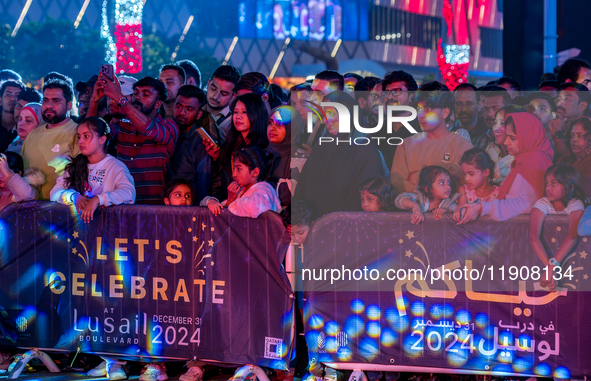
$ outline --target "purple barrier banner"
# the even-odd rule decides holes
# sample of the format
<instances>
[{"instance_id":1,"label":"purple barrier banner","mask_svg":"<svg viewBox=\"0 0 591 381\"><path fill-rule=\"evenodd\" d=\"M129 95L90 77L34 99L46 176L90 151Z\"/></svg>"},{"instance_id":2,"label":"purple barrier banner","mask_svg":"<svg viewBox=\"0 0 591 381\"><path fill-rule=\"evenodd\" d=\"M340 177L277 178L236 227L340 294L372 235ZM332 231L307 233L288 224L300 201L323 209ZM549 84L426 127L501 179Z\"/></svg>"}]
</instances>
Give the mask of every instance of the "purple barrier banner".
<instances>
[{"instance_id":1,"label":"purple barrier banner","mask_svg":"<svg viewBox=\"0 0 591 381\"><path fill-rule=\"evenodd\" d=\"M458 226L449 213L436 222L429 213L424 222L417 226L410 223L410 213L333 213L315 221L301 254L302 260L301 277L305 300L304 321L310 358L337 368L403 371L409 367L430 368L434 371L475 373L531 375L540 377L579 378L591 374L591 357L587 348L591 340L591 288L590 269L591 237L581 237L576 247L562 262L562 267L551 271L558 284L555 292L540 285L546 270L529 244L529 215L523 215L502 223L482 217L470 224ZM568 216L548 216L545 221L542 239L548 252L554 255L568 232Z\"/></svg>"},{"instance_id":2,"label":"purple barrier banner","mask_svg":"<svg viewBox=\"0 0 591 381\"><path fill-rule=\"evenodd\" d=\"M90 224L82 223L71 208L53 203L32 202L8 207L0 215L0 345L62 349L94 353L105 353L131 359L144 358L197 359L236 364L252 364L286 370L290 352L293 306L291 286L281 265L289 244L289 238L279 215L269 212L256 219L237 217L226 211L216 218L205 208L150 206L119 206L98 210Z\"/></svg>"}]
</instances>

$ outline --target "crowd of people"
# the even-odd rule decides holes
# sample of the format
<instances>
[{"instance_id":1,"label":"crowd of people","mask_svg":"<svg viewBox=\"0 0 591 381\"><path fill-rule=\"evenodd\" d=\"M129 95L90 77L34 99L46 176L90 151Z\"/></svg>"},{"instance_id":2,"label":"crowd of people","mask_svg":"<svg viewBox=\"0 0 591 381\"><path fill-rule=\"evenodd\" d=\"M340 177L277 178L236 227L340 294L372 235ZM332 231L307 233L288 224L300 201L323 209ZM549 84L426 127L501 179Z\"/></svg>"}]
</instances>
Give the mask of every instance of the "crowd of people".
<instances>
[{"instance_id":1,"label":"crowd of people","mask_svg":"<svg viewBox=\"0 0 591 381\"><path fill-rule=\"evenodd\" d=\"M11 70L0 70L1 122L0 139L0 210L11 203L37 199L73 205L85 224L92 220L98 207L122 204L157 204L207 207L216 217L225 209L236 215L255 218L267 211L281 213L295 243L303 244L315 218L336 211L378 211L409 210L411 223L421 223L429 211L437 221L447 212L461 225L486 215L499 222L531 212L530 243L544 266L560 266L582 236L591 233L591 114L591 67L585 59L567 59L556 75L545 74L536 92L524 93L516 80L505 76L479 88L466 82L451 90L437 80L419 85L410 73L395 70L380 78L326 70L285 91L258 72L243 73L228 65L219 66L203 86L197 65L187 60L162 66L156 76L138 79L124 74L111 79L102 73L75 84L67 75L55 72L46 74L41 91L25 86L19 74ZM569 214L569 234L555 254L542 244L541 231L547 214ZM418 116L408 124L396 121L378 131L360 132L389 120L389 106L412 106ZM313 107L328 101L351 109L350 131L343 131L338 108L323 105L319 113L313 113ZM152 366L143 379L163 379L163 369ZM542 280L542 286L554 291L558 285L550 278ZM108 374L106 363L94 373ZM117 370L111 379L126 376ZM406 110L393 115L409 115Z\"/></svg>"}]
</instances>

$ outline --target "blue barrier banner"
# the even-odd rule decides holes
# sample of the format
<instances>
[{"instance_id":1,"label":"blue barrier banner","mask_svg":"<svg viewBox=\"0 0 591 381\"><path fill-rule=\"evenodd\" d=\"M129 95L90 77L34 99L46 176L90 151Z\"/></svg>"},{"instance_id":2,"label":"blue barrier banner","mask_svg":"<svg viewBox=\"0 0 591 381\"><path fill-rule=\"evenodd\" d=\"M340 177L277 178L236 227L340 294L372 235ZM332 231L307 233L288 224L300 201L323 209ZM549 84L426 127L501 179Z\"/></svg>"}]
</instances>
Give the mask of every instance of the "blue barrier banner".
<instances>
[{"instance_id":1,"label":"blue barrier banner","mask_svg":"<svg viewBox=\"0 0 591 381\"><path fill-rule=\"evenodd\" d=\"M71 208L53 203L31 202L8 207L0 215L0 345L62 349L94 353L103 353L131 359L144 358L197 359L236 364L252 364L285 370L289 359L292 330L293 299L290 284L281 265L289 244L289 238L279 215L269 212L256 219L237 217L226 211L216 218L205 208L150 206L115 206L97 211L92 222L84 225Z\"/></svg>"},{"instance_id":2,"label":"blue barrier banner","mask_svg":"<svg viewBox=\"0 0 591 381\"><path fill-rule=\"evenodd\" d=\"M305 297L304 320L307 343L311 358L338 368L404 371L404 367L423 367L453 372L530 375L561 378L580 378L591 373L591 358L588 347L591 342L591 278L591 237L581 237L576 247L562 263L562 267L551 270L558 284L556 292L543 288L540 281L547 270L531 248L529 241L529 215L523 215L506 222L496 222L485 217L459 227L449 213L436 222L429 213L420 225L410 224L410 213L332 213L315 222L301 253L302 265L300 276ZM568 233L568 216L548 216L545 221L542 239L548 252L554 255Z\"/></svg>"}]
</instances>

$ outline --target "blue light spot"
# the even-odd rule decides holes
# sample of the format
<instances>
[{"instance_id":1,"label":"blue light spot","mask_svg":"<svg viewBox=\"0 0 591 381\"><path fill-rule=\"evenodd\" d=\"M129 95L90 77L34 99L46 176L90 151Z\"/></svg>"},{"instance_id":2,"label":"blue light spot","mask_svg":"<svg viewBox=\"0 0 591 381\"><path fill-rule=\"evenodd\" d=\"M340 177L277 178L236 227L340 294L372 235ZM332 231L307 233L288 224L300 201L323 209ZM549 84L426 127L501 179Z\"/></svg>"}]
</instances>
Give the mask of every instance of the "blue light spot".
<instances>
[{"instance_id":1,"label":"blue light spot","mask_svg":"<svg viewBox=\"0 0 591 381\"><path fill-rule=\"evenodd\" d=\"M443 313L443 309L441 305L439 304L433 304L430 308L430 312L431 316L435 319L440 319Z\"/></svg>"},{"instance_id":2,"label":"blue light spot","mask_svg":"<svg viewBox=\"0 0 591 381\"><path fill-rule=\"evenodd\" d=\"M330 353L336 353L336 352L338 348L338 343L335 337L328 337L326 338L325 347L326 351Z\"/></svg>"},{"instance_id":3,"label":"blue light spot","mask_svg":"<svg viewBox=\"0 0 591 381\"><path fill-rule=\"evenodd\" d=\"M378 338L379 337L381 332L381 328L379 322L372 321L368 323L367 324L367 328L366 326L367 333L370 337L374 338Z\"/></svg>"},{"instance_id":4,"label":"blue light spot","mask_svg":"<svg viewBox=\"0 0 591 381\"><path fill-rule=\"evenodd\" d=\"M411 309L412 313L416 316L423 316L425 312L425 305L423 302L419 301L416 301L411 304Z\"/></svg>"},{"instance_id":5,"label":"blue light spot","mask_svg":"<svg viewBox=\"0 0 591 381\"><path fill-rule=\"evenodd\" d=\"M443 309L443 316L446 318L448 318L452 316L454 312L454 309L452 305L448 304L444 304Z\"/></svg>"},{"instance_id":6,"label":"blue light spot","mask_svg":"<svg viewBox=\"0 0 591 381\"><path fill-rule=\"evenodd\" d=\"M338 349L337 354L338 357L340 361L347 361L351 360L352 356L352 354L351 350L347 347L342 347Z\"/></svg>"},{"instance_id":7,"label":"blue light spot","mask_svg":"<svg viewBox=\"0 0 591 381\"><path fill-rule=\"evenodd\" d=\"M309 320L309 325L314 329L320 329L324 326L324 322L322 317L320 315L316 314L314 315L312 315Z\"/></svg>"},{"instance_id":8,"label":"blue light spot","mask_svg":"<svg viewBox=\"0 0 591 381\"><path fill-rule=\"evenodd\" d=\"M368 338L363 338L359 345L359 355L367 361L371 361L375 359L379 353L378 346L375 340Z\"/></svg>"},{"instance_id":9,"label":"blue light spot","mask_svg":"<svg viewBox=\"0 0 591 381\"><path fill-rule=\"evenodd\" d=\"M570 372L566 367L560 366L555 369L553 377L555 378L564 379L570 379Z\"/></svg>"},{"instance_id":10,"label":"blue light spot","mask_svg":"<svg viewBox=\"0 0 591 381\"><path fill-rule=\"evenodd\" d=\"M337 334L339 330L339 326L337 322L333 321L328 321L330 322L326 322L324 329L327 334L333 336Z\"/></svg>"},{"instance_id":11,"label":"blue light spot","mask_svg":"<svg viewBox=\"0 0 591 381\"><path fill-rule=\"evenodd\" d=\"M381 337L381 342L383 346L389 347L393 345L397 342L398 338L398 334L389 328L385 328L382 330Z\"/></svg>"},{"instance_id":12,"label":"blue light spot","mask_svg":"<svg viewBox=\"0 0 591 381\"><path fill-rule=\"evenodd\" d=\"M398 310L395 308L388 308L385 312L385 317L387 321L391 324L395 324L398 321L399 317Z\"/></svg>"},{"instance_id":13,"label":"blue light spot","mask_svg":"<svg viewBox=\"0 0 591 381\"><path fill-rule=\"evenodd\" d=\"M409 317L407 316L401 316L396 322L391 324L391 326L396 332L401 333L404 331L406 331L409 325Z\"/></svg>"},{"instance_id":14,"label":"blue light spot","mask_svg":"<svg viewBox=\"0 0 591 381\"><path fill-rule=\"evenodd\" d=\"M530 358L524 357L526 358L516 358L513 362L513 368L515 372L525 372L530 369L533 365L533 360Z\"/></svg>"},{"instance_id":15,"label":"blue light spot","mask_svg":"<svg viewBox=\"0 0 591 381\"><path fill-rule=\"evenodd\" d=\"M363 333L365 324L364 323L363 319L357 316L350 316L345 323L344 329L348 336L352 337L353 338L358 336Z\"/></svg>"},{"instance_id":16,"label":"blue light spot","mask_svg":"<svg viewBox=\"0 0 591 381\"><path fill-rule=\"evenodd\" d=\"M351 309L356 313L361 313L364 311L365 307L363 301L360 299L354 299L351 303Z\"/></svg>"},{"instance_id":17,"label":"blue light spot","mask_svg":"<svg viewBox=\"0 0 591 381\"><path fill-rule=\"evenodd\" d=\"M366 312L369 319L374 320L379 320L381 316L381 311L378 305L371 305L367 307L367 311Z\"/></svg>"},{"instance_id":18,"label":"blue light spot","mask_svg":"<svg viewBox=\"0 0 591 381\"><path fill-rule=\"evenodd\" d=\"M456 313L456 321L461 324L467 324L469 323L471 319L471 315L468 311L464 310L461 310Z\"/></svg>"},{"instance_id":19,"label":"blue light spot","mask_svg":"<svg viewBox=\"0 0 591 381\"><path fill-rule=\"evenodd\" d=\"M551 373L551 368L548 364L542 363L540 364L538 364L534 369L534 373L539 376L549 376Z\"/></svg>"},{"instance_id":20,"label":"blue light spot","mask_svg":"<svg viewBox=\"0 0 591 381\"><path fill-rule=\"evenodd\" d=\"M481 328L483 328L489 324L489 319L486 313L480 313L476 316L475 321L477 326Z\"/></svg>"}]
</instances>

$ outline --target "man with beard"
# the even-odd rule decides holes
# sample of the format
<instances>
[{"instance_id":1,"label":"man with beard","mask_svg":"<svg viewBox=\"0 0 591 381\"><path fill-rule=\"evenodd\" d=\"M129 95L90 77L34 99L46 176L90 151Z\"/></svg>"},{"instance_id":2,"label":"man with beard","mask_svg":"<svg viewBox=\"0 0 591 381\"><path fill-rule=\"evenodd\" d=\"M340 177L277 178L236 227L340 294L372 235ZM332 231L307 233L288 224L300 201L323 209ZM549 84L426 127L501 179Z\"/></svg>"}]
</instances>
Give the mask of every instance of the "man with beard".
<instances>
[{"instance_id":1,"label":"man with beard","mask_svg":"<svg viewBox=\"0 0 591 381\"><path fill-rule=\"evenodd\" d=\"M205 93L197 87L192 85L184 85L179 90L173 114L173 118L179 129L179 136L171 158L166 180L183 179L190 182L195 192L193 199L195 205L199 205L200 201L207 196L210 190L211 174L211 158L207 153L202 143L202 139L197 131L201 126L196 123L205 112L201 109L205 103Z\"/></svg>"},{"instance_id":2,"label":"man with beard","mask_svg":"<svg viewBox=\"0 0 591 381\"><path fill-rule=\"evenodd\" d=\"M483 115L487 130L491 132L495 122L495 113L501 108L511 103L511 97L505 88L492 85L494 86L487 86L480 91L479 95L484 97L482 108L483 110Z\"/></svg>"},{"instance_id":3,"label":"man with beard","mask_svg":"<svg viewBox=\"0 0 591 381\"><path fill-rule=\"evenodd\" d=\"M423 84L416 95L417 109L417 117L423 132L408 137L396 152L391 171L390 180L395 189L396 194L404 192L413 192L418 184L420 173L423 167L436 165L446 168L457 182L463 182L460 160L464 152L473 147L467 139L451 132L447 126L453 111L454 101L453 95L446 86L435 81Z\"/></svg>"},{"instance_id":4,"label":"man with beard","mask_svg":"<svg viewBox=\"0 0 591 381\"><path fill-rule=\"evenodd\" d=\"M0 136L0 152L4 152L17 135L14 114L18 96L21 91L25 88L23 84L15 81L10 80L4 82L0 88L1 107L0 110L1 117Z\"/></svg>"},{"instance_id":5,"label":"man with beard","mask_svg":"<svg viewBox=\"0 0 591 381\"><path fill-rule=\"evenodd\" d=\"M136 190L136 203L143 204L162 204L162 195L167 167L174 148L178 133L178 127L173 120L165 119L160 116L159 110L166 98L166 88L163 83L151 77L145 77L133 84L133 94L130 101L123 93L118 78L114 83L107 79L101 74L94 89L98 92L102 90L104 95L114 101L120 109L122 118L110 124L112 132L117 138L117 158L125 163L129 169L134 179ZM96 113L97 102L91 102L88 115L93 117Z\"/></svg>"},{"instance_id":6,"label":"man with beard","mask_svg":"<svg viewBox=\"0 0 591 381\"><path fill-rule=\"evenodd\" d=\"M553 98L548 94L544 92L534 92L528 95L529 103L527 107L527 111L537 117L540 121L544 127L548 136L551 134L549 125L551 121L556 117L556 105ZM554 150L554 142L552 138L550 141Z\"/></svg>"},{"instance_id":7,"label":"man with beard","mask_svg":"<svg viewBox=\"0 0 591 381\"><path fill-rule=\"evenodd\" d=\"M69 116L73 100L73 88L70 83L59 79L51 79L45 83L43 89L42 110L42 118L45 123L31 131L23 144L22 151L25 169L32 168L38 168L46 175L47 181L41 188L41 199L49 200L50 193L69 160L69 157L75 157L79 152L76 135L77 125Z\"/></svg>"},{"instance_id":8,"label":"man with beard","mask_svg":"<svg viewBox=\"0 0 591 381\"><path fill-rule=\"evenodd\" d=\"M162 110L164 118L168 119L172 119L174 106L179 88L185 84L186 74L183 68L177 65L163 65L160 69L158 80L166 86L167 97L163 104L163 108Z\"/></svg>"},{"instance_id":9,"label":"man with beard","mask_svg":"<svg viewBox=\"0 0 591 381\"><path fill-rule=\"evenodd\" d=\"M223 145L231 125L231 120L230 103L233 99L236 92L235 87L240 79L240 73L235 67L228 65L222 65L215 70L212 76L208 81L207 88L207 105L203 108L214 118L219 129L220 137L220 143Z\"/></svg>"},{"instance_id":10,"label":"man with beard","mask_svg":"<svg viewBox=\"0 0 591 381\"><path fill-rule=\"evenodd\" d=\"M381 85L383 90L380 96L380 102L384 107L385 114L389 105L400 105L409 106L413 95L412 92L417 91L418 86L413 76L406 72L402 71L394 71L386 74ZM379 133L387 139L394 138L399 138L389 140L395 143L412 136L412 133L400 122L392 123L392 133L388 135L387 130L385 125ZM398 145L391 145L386 143L383 147L382 143L378 147L382 153L387 164L392 165ZM418 122L418 117L409 123L416 131L421 132L421 128ZM409 112L400 112L398 115L402 116L409 115ZM378 94L380 84L373 89ZM386 115L384 115L384 125L386 122ZM378 135L372 133L372 137Z\"/></svg>"},{"instance_id":11,"label":"man with beard","mask_svg":"<svg viewBox=\"0 0 591 381\"><path fill-rule=\"evenodd\" d=\"M548 137L553 141L555 149L554 156L554 162L567 154L567 137L572 127L572 123L577 119L583 116L585 112L589 107L591 95L587 87L581 84L573 82L565 82L559 86L559 97L555 100L556 106L556 118L549 122L549 127L550 133Z\"/></svg>"},{"instance_id":12,"label":"man with beard","mask_svg":"<svg viewBox=\"0 0 591 381\"><path fill-rule=\"evenodd\" d=\"M456 122L452 128L452 132L456 132L460 129L466 130L470 136L470 140L475 147L485 149L493 139L489 130L483 120L479 116L480 106L477 97L477 89L474 85L467 83L463 83L456 87L454 91L454 110L456 118Z\"/></svg>"}]
</instances>

